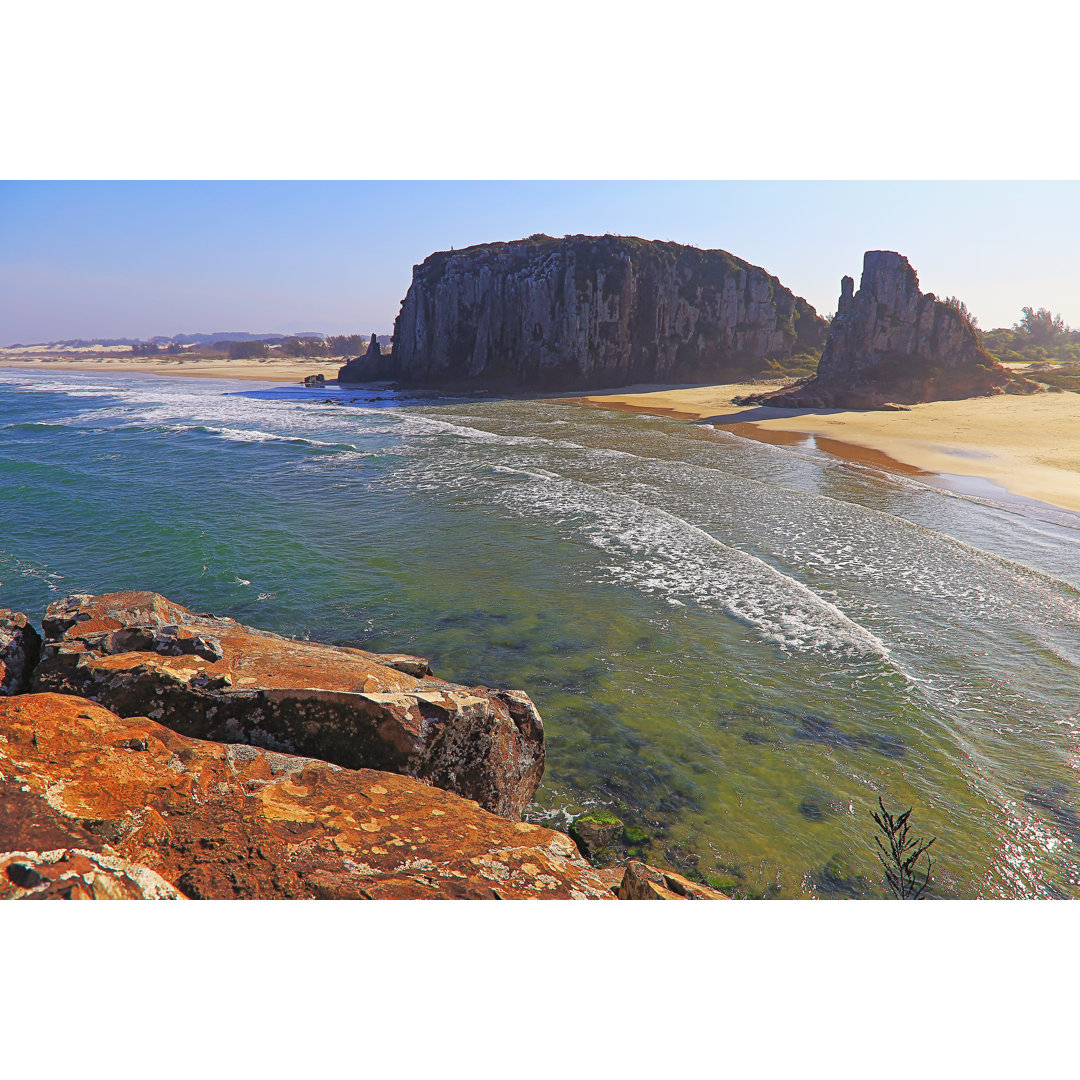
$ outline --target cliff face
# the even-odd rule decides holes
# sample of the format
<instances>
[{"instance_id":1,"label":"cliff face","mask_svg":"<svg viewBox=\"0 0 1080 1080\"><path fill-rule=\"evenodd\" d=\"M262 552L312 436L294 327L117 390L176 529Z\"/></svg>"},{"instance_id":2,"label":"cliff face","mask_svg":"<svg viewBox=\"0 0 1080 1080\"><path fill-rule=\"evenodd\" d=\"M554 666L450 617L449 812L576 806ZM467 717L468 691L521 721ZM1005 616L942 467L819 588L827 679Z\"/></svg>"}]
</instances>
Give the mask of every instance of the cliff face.
<instances>
[{"instance_id":1,"label":"cliff face","mask_svg":"<svg viewBox=\"0 0 1080 1080\"><path fill-rule=\"evenodd\" d=\"M837 314L832 323L815 378L802 387L756 398L760 402L791 407L879 408L889 402L912 403L934 400L950 400L1000 393L1030 393L1038 390L1037 385L1002 368L982 347L970 322L957 308L919 290L918 277L904 256L888 251L866 251L859 291L850 277L843 277Z\"/></svg>"},{"instance_id":2,"label":"cliff face","mask_svg":"<svg viewBox=\"0 0 1080 1080\"><path fill-rule=\"evenodd\" d=\"M645 380L720 380L760 369L767 359L786 357L822 345L827 326L805 299L794 296L774 276L725 252L619 236L552 238L540 235L524 240L435 253L418 266L394 327L392 376L409 383L453 383L564 389L622 385Z\"/></svg>"}]
</instances>

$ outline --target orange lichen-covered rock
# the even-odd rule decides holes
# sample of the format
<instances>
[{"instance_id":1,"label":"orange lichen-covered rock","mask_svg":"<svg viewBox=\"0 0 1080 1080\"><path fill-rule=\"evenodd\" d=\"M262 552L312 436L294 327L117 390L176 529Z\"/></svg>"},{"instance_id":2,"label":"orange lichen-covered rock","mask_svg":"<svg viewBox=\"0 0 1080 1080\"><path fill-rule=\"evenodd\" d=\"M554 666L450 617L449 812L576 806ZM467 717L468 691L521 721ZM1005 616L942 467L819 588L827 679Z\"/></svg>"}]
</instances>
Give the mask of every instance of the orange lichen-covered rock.
<instances>
[{"instance_id":1,"label":"orange lichen-covered rock","mask_svg":"<svg viewBox=\"0 0 1080 1080\"><path fill-rule=\"evenodd\" d=\"M0 899L184 899L174 887L152 871L124 859L87 850L59 849L45 852L0 852Z\"/></svg>"},{"instance_id":2,"label":"orange lichen-covered rock","mask_svg":"<svg viewBox=\"0 0 1080 1080\"><path fill-rule=\"evenodd\" d=\"M75 821L62 817L49 805L46 795L15 779L17 770L0 767L0 899L182 899L174 887L147 868L106 852L105 844ZM0 732L0 762L3 758L3 747L11 740Z\"/></svg>"},{"instance_id":3,"label":"orange lichen-covered rock","mask_svg":"<svg viewBox=\"0 0 1080 1080\"><path fill-rule=\"evenodd\" d=\"M95 596L74 595L50 606L43 621L44 645L32 689L86 696L125 716L148 716L183 734L315 757L351 768L372 768L413 776L477 801L487 810L519 819L539 784L544 766L544 726L531 700L521 691L458 686L429 676L426 660L397 654L385 657L360 650L293 640L245 626L231 619L193 612L155 593L134 591Z\"/></svg>"},{"instance_id":4,"label":"orange lichen-covered rock","mask_svg":"<svg viewBox=\"0 0 1080 1080\"><path fill-rule=\"evenodd\" d=\"M185 737L144 717L122 718L92 701L47 692L0 699L0 771L8 787L33 800L40 820L0 834L9 852L95 849L150 870L191 898L611 898L611 891L564 834L485 812L476 803L408 777L365 769L356 770L241 744L221 744ZM44 879L45 870L16 853L13 859ZM30 872L15 871L22 881L35 881Z\"/></svg>"},{"instance_id":5,"label":"orange lichen-covered rock","mask_svg":"<svg viewBox=\"0 0 1080 1080\"><path fill-rule=\"evenodd\" d=\"M25 692L28 688L32 670L38 658L41 642L40 636L24 614L0 608L0 696Z\"/></svg>"},{"instance_id":6,"label":"orange lichen-covered rock","mask_svg":"<svg viewBox=\"0 0 1080 1080\"><path fill-rule=\"evenodd\" d=\"M722 893L691 881L671 871L663 870L635 860L628 860L622 878L616 892L618 898L624 900L652 900L701 899L710 900L731 899Z\"/></svg>"}]
</instances>

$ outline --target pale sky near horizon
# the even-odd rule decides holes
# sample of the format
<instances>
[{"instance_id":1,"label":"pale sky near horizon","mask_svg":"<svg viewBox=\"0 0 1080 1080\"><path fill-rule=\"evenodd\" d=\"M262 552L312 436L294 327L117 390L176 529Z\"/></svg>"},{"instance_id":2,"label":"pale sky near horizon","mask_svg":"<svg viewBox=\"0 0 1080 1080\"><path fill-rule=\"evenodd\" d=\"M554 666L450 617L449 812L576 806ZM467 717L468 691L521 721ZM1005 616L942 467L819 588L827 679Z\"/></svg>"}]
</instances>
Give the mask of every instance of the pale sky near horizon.
<instances>
[{"instance_id":1,"label":"pale sky near horizon","mask_svg":"<svg viewBox=\"0 0 1080 1080\"><path fill-rule=\"evenodd\" d=\"M984 328L1013 324L1025 305L1046 306L1080 327L1080 183L1072 181L681 181L24 181L0 183L0 345L83 337L130 337L233 330L260 332L390 332L414 265L436 250L544 233L628 234L726 250L767 270L826 315L834 310L843 274L858 278L865 249L895 249L910 258L924 290L963 298Z\"/></svg>"}]
</instances>

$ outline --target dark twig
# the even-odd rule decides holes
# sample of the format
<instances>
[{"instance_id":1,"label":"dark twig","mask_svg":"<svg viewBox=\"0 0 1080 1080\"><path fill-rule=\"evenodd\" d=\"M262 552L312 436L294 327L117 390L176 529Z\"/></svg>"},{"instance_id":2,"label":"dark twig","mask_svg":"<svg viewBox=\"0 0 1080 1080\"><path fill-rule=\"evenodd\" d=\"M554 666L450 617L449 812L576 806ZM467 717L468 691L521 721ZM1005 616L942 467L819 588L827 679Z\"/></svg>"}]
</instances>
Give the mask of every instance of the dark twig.
<instances>
[{"instance_id":1,"label":"dark twig","mask_svg":"<svg viewBox=\"0 0 1080 1080\"><path fill-rule=\"evenodd\" d=\"M927 851L936 840L936 836L927 841L921 837L911 837L908 823L911 812L911 808L895 817L888 812L879 796L880 814L870 811L882 835L874 837L878 849L877 856L884 868L887 882L894 896L899 899L920 899L928 884L932 863ZM918 881L919 870L916 863L926 853L926 865L922 883ZM882 842L883 836L888 844Z\"/></svg>"}]
</instances>

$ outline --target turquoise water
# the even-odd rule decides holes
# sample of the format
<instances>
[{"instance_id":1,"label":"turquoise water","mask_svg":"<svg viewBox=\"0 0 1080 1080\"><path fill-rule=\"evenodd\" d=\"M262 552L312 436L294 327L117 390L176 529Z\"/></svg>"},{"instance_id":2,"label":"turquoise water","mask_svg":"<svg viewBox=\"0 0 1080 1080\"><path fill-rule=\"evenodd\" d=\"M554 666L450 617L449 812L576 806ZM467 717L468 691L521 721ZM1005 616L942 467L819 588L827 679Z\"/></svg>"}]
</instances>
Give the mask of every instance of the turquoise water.
<instances>
[{"instance_id":1,"label":"turquoise water","mask_svg":"<svg viewBox=\"0 0 1080 1080\"><path fill-rule=\"evenodd\" d=\"M1080 516L1044 506L948 492L800 448L774 447L682 422L550 402L419 400L389 394L152 377L0 371L0 603L39 618L47 603L71 592L151 587L183 603L293 636L424 654L446 679L526 689L546 720L549 766L529 817L561 828L590 806L605 806L645 834L636 851L749 896L881 896L869 814L880 793L891 808L913 806L916 832L937 836L933 893L944 897L1080 896Z\"/></svg>"}]
</instances>

